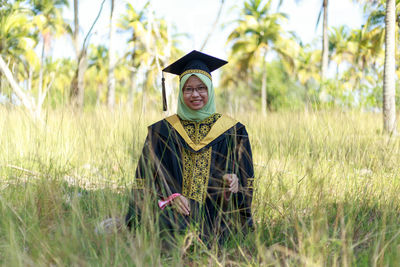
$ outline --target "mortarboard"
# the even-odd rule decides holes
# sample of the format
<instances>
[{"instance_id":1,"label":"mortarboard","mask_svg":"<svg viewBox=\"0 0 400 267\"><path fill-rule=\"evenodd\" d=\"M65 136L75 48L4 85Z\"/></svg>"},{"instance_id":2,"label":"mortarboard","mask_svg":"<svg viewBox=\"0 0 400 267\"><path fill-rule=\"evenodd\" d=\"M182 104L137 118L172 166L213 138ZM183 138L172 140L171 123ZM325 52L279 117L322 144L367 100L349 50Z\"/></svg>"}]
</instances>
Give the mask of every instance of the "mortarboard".
<instances>
[{"instance_id":1,"label":"mortarboard","mask_svg":"<svg viewBox=\"0 0 400 267\"><path fill-rule=\"evenodd\" d=\"M165 81L163 73L166 72L178 75L180 79L185 75L189 73L199 73L203 74L207 76L211 79L211 72L215 70L228 63L227 61L211 56L195 50L192 51L168 66L162 70L162 86L163 106L163 110L166 111L167 109L167 105L165 93Z\"/></svg>"}]
</instances>

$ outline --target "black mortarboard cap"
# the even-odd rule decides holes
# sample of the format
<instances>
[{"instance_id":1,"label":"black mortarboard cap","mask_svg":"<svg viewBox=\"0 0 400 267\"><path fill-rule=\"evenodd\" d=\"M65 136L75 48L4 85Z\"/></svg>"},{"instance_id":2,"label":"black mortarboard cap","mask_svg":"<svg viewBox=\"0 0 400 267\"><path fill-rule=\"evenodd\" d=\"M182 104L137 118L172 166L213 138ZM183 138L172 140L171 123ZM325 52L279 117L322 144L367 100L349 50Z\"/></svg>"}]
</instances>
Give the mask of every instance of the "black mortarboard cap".
<instances>
[{"instance_id":1,"label":"black mortarboard cap","mask_svg":"<svg viewBox=\"0 0 400 267\"><path fill-rule=\"evenodd\" d=\"M173 73L171 74L179 75L181 79L185 74L192 73L201 73L207 76L211 79L211 72L215 70L228 63L227 61L211 56L195 50L187 54L170 65L162 70L164 72ZM167 106L165 94L165 90L164 77L162 77L163 97L163 110L165 111L167 110Z\"/></svg>"}]
</instances>

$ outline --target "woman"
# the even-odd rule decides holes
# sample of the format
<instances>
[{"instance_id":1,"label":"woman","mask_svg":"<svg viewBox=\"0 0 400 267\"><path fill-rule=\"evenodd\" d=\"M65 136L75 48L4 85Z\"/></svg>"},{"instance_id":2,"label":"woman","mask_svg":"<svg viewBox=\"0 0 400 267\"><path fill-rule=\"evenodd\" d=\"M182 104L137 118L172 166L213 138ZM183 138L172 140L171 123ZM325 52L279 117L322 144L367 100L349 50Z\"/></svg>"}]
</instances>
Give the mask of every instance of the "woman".
<instances>
[{"instance_id":1,"label":"woman","mask_svg":"<svg viewBox=\"0 0 400 267\"><path fill-rule=\"evenodd\" d=\"M203 240L209 240L211 236L219 240L233 231L243 231L243 227L252 226L251 208L252 196L252 186L254 178L251 149L247 132L244 125L227 116L216 113L214 88L212 83L211 72L227 62L196 51L193 51L163 70L180 76L180 88L177 114L166 118L148 127L148 133L136 172L135 181L126 221L130 228L135 227L139 221L143 206L141 201L151 201L158 204L156 209L160 212L160 223L162 230L174 233L184 231L189 227L198 231Z\"/></svg>"}]
</instances>

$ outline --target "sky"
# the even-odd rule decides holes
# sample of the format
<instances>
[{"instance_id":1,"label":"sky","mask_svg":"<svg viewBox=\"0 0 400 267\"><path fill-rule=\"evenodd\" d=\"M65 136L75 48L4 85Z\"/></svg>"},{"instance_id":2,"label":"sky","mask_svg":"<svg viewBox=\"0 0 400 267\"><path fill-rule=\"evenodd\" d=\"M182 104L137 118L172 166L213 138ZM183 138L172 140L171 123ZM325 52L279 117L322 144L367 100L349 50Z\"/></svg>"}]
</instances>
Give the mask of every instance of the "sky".
<instances>
[{"instance_id":1,"label":"sky","mask_svg":"<svg viewBox=\"0 0 400 267\"><path fill-rule=\"evenodd\" d=\"M156 17L163 18L171 25L175 27L175 33L187 33L190 38L183 38L180 47L183 51L199 50L205 38L211 29L217 14L221 0L152 0L151 5ZM288 15L288 21L283 24L284 29L295 32L304 43L316 42L319 46L318 38L321 38L322 17L317 29L316 25L318 16L323 0L304 0L300 1L290 0L284 0L279 10ZM225 0L225 2L218 25L214 30L203 52L222 58L227 59L229 47L226 43L227 37L234 27L232 21L238 18L240 10L243 6L244 0ZM351 0L329 0L328 23L329 27L345 25L351 28L359 28L363 21L362 8ZM100 8L102 0L79 0L81 30L80 28L81 39L86 35ZM103 43L107 44L110 9L110 0L106 0L99 19L93 30L90 40L91 43ZM71 38L64 38L54 43L53 56L67 56L74 57ZM140 10L147 0L115 0L115 16L119 16L124 12L127 1ZM117 51L122 53L126 46L126 37L120 35L116 42ZM64 10L63 16L73 22L73 1L70 0L70 7Z\"/></svg>"},{"instance_id":2,"label":"sky","mask_svg":"<svg viewBox=\"0 0 400 267\"><path fill-rule=\"evenodd\" d=\"M152 0L151 4L156 16L166 19L169 24L175 26L176 32L189 34L191 38L184 38L182 42L182 49L189 52L194 49L198 50L211 29L219 8L220 0ZM318 29L315 28L322 0L303 0L297 5L295 0L285 0L279 11L287 14L289 19L283 26L286 30L295 32L304 43L308 43L321 36L322 17ZM203 52L226 58L229 50L226 41L227 37L234 26L231 22L237 18L244 0L225 0L219 24L215 29ZM329 0L328 22L329 26L347 25L351 28L358 28L362 23L362 9L358 4L354 4L352 0ZM81 36L87 33L101 6L101 0L80 0L80 14ZM110 11L110 0L106 0L99 20L94 29L91 42L106 42L108 33L108 22ZM72 53L72 46L68 47L64 39L55 46L55 54ZM116 17L125 11L126 0L115 0ZM64 11L64 16L71 21L73 20L73 4L71 0L70 7ZM146 0L131 0L128 2L140 10ZM125 40L121 38L120 46L124 45ZM224 23L225 27L220 26Z\"/></svg>"}]
</instances>

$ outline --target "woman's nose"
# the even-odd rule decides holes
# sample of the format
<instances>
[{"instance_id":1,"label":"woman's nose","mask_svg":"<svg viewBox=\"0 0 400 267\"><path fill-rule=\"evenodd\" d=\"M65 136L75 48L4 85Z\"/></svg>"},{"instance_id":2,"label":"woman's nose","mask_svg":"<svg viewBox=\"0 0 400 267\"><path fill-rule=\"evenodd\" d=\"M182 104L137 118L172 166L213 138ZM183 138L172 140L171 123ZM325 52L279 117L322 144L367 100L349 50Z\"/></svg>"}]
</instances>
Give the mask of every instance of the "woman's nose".
<instances>
[{"instance_id":1,"label":"woman's nose","mask_svg":"<svg viewBox=\"0 0 400 267\"><path fill-rule=\"evenodd\" d=\"M197 96L195 97L200 96L199 92L197 90L193 90L192 96Z\"/></svg>"}]
</instances>

